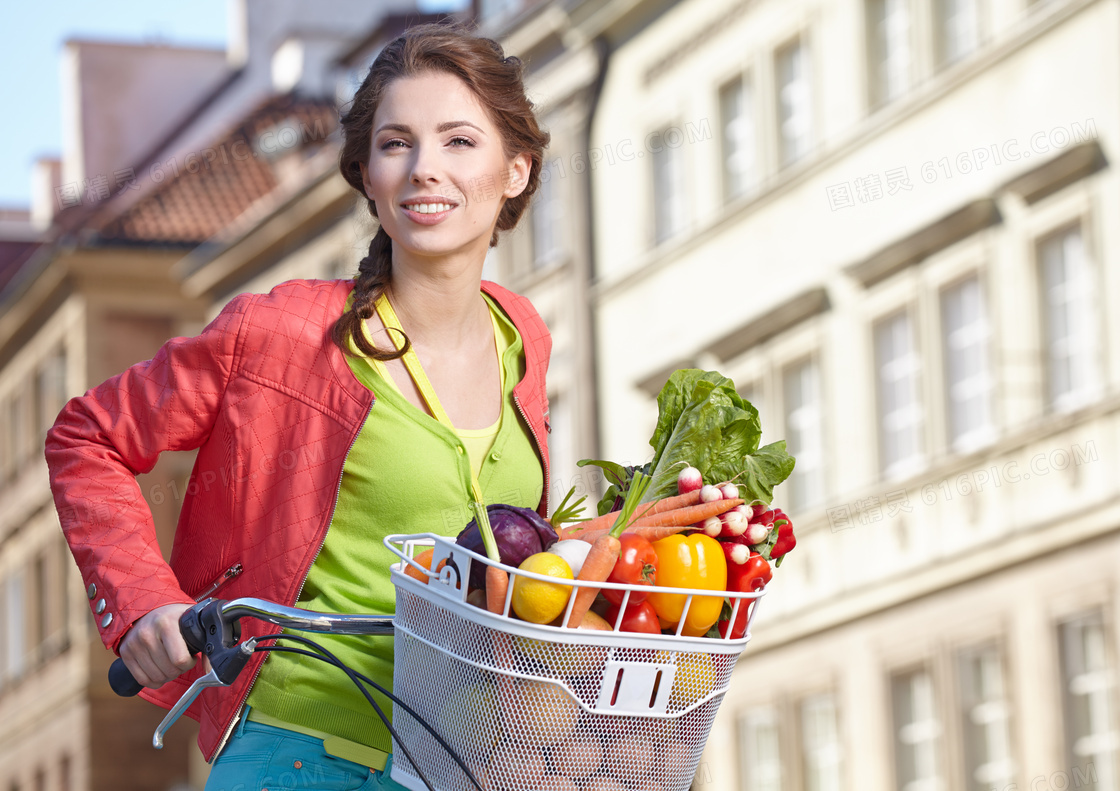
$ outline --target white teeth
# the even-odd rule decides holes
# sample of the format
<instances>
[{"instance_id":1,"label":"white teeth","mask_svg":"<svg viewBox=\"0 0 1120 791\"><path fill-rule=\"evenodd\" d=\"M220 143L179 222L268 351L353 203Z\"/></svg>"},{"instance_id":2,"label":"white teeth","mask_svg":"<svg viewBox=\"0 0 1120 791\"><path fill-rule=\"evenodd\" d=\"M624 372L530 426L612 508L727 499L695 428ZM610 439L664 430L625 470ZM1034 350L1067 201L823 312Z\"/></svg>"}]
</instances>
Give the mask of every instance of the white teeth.
<instances>
[{"instance_id":1,"label":"white teeth","mask_svg":"<svg viewBox=\"0 0 1120 791\"><path fill-rule=\"evenodd\" d=\"M410 209L419 213L436 213L449 210L453 207L449 204L413 204L409 205L405 205Z\"/></svg>"}]
</instances>

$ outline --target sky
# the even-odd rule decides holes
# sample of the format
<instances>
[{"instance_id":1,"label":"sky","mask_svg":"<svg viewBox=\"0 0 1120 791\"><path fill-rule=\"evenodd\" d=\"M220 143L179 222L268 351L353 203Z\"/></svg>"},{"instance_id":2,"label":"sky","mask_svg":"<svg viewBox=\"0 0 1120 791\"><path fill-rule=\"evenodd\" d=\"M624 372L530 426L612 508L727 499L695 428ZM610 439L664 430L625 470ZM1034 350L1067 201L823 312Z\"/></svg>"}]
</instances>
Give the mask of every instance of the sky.
<instances>
[{"instance_id":1,"label":"sky","mask_svg":"<svg viewBox=\"0 0 1120 791\"><path fill-rule=\"evenodd\" d=\"M32 163L41 156L60 156L62 146L60 92L60 67L63 42L70 37L141 43L145 42L225 48L228 33L226 0L40 0L36 2L5 3L0 19L0 104L7 112L7 121L0 124L0 208L27 208L30 203ZM418 5L425 12L462 4L458 0L419 0Z\"/></svg>"}]
</instances>

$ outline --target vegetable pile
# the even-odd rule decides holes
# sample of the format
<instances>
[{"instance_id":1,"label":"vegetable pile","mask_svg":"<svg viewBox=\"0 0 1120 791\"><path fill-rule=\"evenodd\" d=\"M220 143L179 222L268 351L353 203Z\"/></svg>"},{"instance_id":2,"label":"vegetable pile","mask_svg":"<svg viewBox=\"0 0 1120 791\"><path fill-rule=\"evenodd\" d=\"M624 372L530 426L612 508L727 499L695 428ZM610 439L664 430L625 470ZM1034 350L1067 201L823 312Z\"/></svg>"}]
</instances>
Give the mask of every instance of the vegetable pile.
<instances>
[{"instance_id":1,"label":"vegetable pile","mask_svg":"<svg viewBox=\"0 0 1120 791\"><path fill-rule=\"evenodd\" d=\"M735 392L734 383L716 372L682 370L674 372L658 397L659 418L650 443L654 452L650 463L634 468L599 459L578 462L603 468L610 485L591 518L582 518L582 498L569 504L575 493L570 490L548 521L530 509L474 503L475 516L456 539L461 546L535 577L508 575L503 568L471 562L467 601L492 613L561 628L735 639L744 638L753 601L742 598L734 608L728 594L761 591L796 543L790 518L772 503L773 489L791 474L794 464L781 441L759 448L761 432L757 410ZM527 788L569 791L629 791L670 787L694 764L694 745L666 719L664 733L630 728L626 717L582 714L567 692L551 680L496 674L460 691L439 719L454 748L475 753L470 767L485 788L500 791ZM513 666L515 650L522 664L573 683L602 671L610 646L561 642L542 652L536 641L497 628L492 632L495 660ZM672 695L679 708L696 704L716 690L717 668L711 652L667 650L657 656L676 665ZM433 552L416 555L418 566L431 569ZM667 592L670 587L698 591L686 609L687 595ZM411 566L405 572L423 583L429 577Z\"/></svg>"},{"instance_id":2,"label":"vegetable pile","mask_svg":"<svg viewBox=\"0 0 1120 791\"><path fill-rule=\"evenodd\" d=\"M782 560L796 545L791 519L771 503L773 489L791 474L794 464L782 440L759 448L761 429L757 410L736 392L732 381L716 372L687 369L675 371L658 396L659 416L650 444L654 451L651 462L635 468L604 460L583 460L578 464L602 467L610 484L593 518L580 518L582 498L569 506L571 490L548 522L531 510L502 504L476 508L476 516L456 538L460 545L522 570L556 579L556 583L516 575L511 593L507 574L493 567L472 563L468 601L496 613L503 614L508 593L511 615L529 622L588 629L588 612L600 615L620 631L724 637L739 639L745 635L751 602L744 599L735 612L724 592L753 592L763 589ZM658 592L658 586L711 591L713 595L695 597L685 614L685 595ZM563 584L565 579L630 585L622 613L625 590ZM563 621L574 591L575 600Z\"/></svg>"}]
</instances>

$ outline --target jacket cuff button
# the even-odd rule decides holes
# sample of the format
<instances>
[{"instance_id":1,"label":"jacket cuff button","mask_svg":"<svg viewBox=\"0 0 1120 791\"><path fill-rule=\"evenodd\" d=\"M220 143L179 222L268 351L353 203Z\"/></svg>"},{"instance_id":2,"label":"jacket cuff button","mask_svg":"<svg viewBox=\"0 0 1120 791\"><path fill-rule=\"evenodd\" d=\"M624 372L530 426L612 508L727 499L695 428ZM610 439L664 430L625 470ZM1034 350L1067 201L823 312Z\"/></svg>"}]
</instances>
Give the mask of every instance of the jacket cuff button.
<instances>
[{"instance_id":1,"label":"jacket cuff button","mask_svg":"<svg viewBox=\"0 0 1120 791\"><path fill-rule=\"evenodd\" d=\"M101 621L101 627L106 628L110 625L113 619L112 613L106 613Z\"/></svg>"},{"instance_id":2,"label":"jacket cuff button","mask_svg":"<svg viewBox=\"0 0 1120 791\"><path fill-rule=\"evenodd\" d=\"M103 598L98 601L95 610L96 614L100 615L106 608L106 600Z\"/></svg>"},{"instance_id":3,"label":"jacket cuff button","mask_svg":"<svg viewBox=\"0 0 1120 791\"><path fill-rule=\"evenodd\" d=\"M97 588L95 584L91 582L87 589L87 595L90 600L96 597L97 592Z\"/></svg>"}]
</instances>

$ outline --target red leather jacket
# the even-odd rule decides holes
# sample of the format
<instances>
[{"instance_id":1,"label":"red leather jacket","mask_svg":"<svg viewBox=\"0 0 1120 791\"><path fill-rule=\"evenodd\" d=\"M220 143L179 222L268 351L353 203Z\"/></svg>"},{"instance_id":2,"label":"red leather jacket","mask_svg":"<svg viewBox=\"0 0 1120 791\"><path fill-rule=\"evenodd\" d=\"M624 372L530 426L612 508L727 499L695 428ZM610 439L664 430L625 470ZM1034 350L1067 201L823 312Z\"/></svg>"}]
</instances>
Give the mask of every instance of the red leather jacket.
<instances>
[{"instance_id":1,"label":"red leather jacket","mask_svg":"<svg viewBox=\"0 0 1120 791\"><path fill-rule=\"evenodd\" d=\"M253 596L293 605L333 516L344 460L376 399L352 374L340 349L329 338L333 323L342 314L352 281L287 281L266 294L243 294L233 299L197 337L170 339L151 360L141 362L67 403L47 435L46 452L52 490L64 533L79 566L103 643L115 652L130 626L153 608L177 602L190 603L238 563L244 570L221 589L222 598ZM538 509L545 516L549 483L545 376L552 344L548 330L529 301L491 282L481 284L507 313L522 335L527 372L512 392L535 441L544 467L544 489ZM153 518L134 476L151 470L162 451L199 450L179 518L169 565L157 545ZM260 652L232 687L203 693L187 713L200 721L199 745L209 761L223 742L264 657ZM198 668L142 696L168 709L202 670ZM276 627L243 618L242 637L264 635Z\"/></svg>"}]
</instances>

